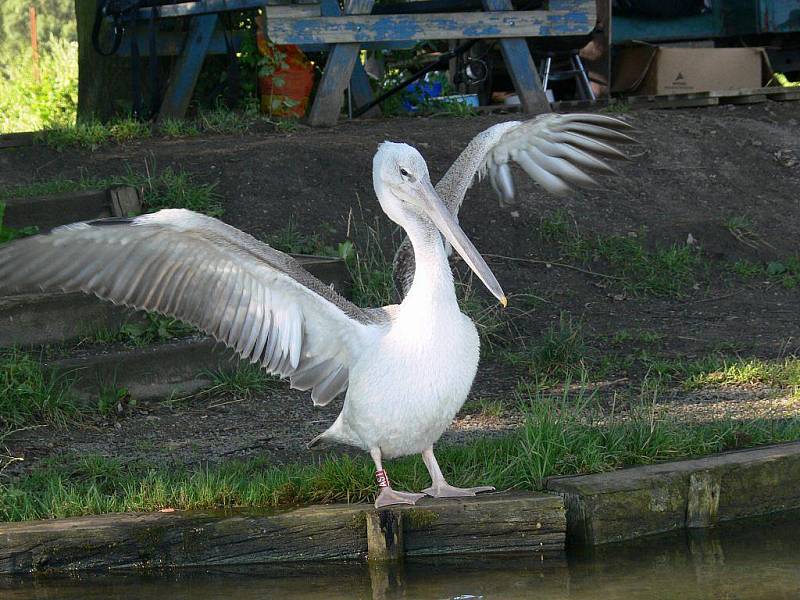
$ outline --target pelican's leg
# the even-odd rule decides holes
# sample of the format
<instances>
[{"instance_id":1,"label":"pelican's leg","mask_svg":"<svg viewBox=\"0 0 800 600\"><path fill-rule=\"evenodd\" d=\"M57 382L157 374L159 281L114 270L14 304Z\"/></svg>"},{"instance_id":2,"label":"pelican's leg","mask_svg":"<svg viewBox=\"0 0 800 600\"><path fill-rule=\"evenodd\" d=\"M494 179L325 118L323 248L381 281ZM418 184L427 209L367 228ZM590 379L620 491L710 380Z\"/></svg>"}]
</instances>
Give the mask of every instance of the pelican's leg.
<instances>
[{"instance_id":1,"label":"pelican's leg","mask_svg":"<svg viewBox=\"0 0 800 600\"><path fill-rule=\"evenodd\" d=\"M460 488L454 487L447 483L442 473L431 447L422 452L422 457L432 479L432 486L422 491L428 495L437 498L446 498L474 496L478 493L494 491L496 489L492 486L481 486L469 488Z\"/></svg>"},{"instance_id":2,"label":"pelican's leg","mask_svg":"<svg viewBox=\"0 0 800 600\"><path fill-rule=\"evenodd\" d=\"M376 477L380 492L377 497L375 503L375 508L380 508L384 506L400 504L409 504L414 505L417 501L425 496L425 494L419 493L398 492L391 488L388 477L382 466L382 460L380 448L373 448L370 452L376 467Z\"/></svg>"}]
</instances>

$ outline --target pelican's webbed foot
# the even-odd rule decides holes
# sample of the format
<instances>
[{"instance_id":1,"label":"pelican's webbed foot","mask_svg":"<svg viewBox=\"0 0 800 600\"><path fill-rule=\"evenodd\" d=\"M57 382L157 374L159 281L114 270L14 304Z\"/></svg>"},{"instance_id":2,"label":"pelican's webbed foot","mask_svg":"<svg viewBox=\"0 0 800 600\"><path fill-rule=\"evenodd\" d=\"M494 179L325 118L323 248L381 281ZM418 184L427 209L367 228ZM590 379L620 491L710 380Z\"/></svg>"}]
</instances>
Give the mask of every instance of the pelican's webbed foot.
<instances>
[{"instance_id":1,"label":"pelican's webbed foot","mask_svg":"<svg viewBox=\"0 0 800 600\"><path fill-rule=\"evenodd\" d=\"M427 495L436 498L446 498L469 497L477 495L478 493L495 491L494 486L482 486L466 488L460 488L449 485L443 475L431 447L422 452L422 457L432 479L432 486L422 491Z\"/></svg>"},{"instance_id":2,"label":"pelican's webbed foot","mask_svg":"<svg viewBox=\"0 0 800 600\"><path fill-rule=\"evenodd\" d=\"M494 486L482 486L466 488L462 488L454 487L444 481L423 490L424 494L436 498L446 498L469 497L474 496L479 493L496 491Z\"/></svg>"},{"instance_id":3,"label":"pelican's webbed foot","mask_svg":"<svg viewBox=\"0 0 800 600\"><path fill-rule=\"evenodd\" d=\"M421 493L415 493L396 491L389 487L382 487L380 492L375 501L375 508L382 508L380 507L402 504L414 505L420 499L425 497L425 494Z\"/></svg>"}]
</instances>

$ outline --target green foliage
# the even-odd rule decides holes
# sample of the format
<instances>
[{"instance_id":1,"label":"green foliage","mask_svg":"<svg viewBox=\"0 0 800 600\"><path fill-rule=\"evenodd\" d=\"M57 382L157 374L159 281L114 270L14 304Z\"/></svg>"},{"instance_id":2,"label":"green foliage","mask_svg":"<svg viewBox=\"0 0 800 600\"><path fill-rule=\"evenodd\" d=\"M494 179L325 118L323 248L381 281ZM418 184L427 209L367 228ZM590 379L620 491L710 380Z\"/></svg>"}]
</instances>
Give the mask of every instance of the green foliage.
<instances>
[{"instance_id":1,"label":"green foliage","mask_svg":"<svg viewBox=\"0 0 800 600\"><path fill-rule=\"evenodd\" d=\"M766 267L766 272L770 279L778 282L784 287L788 289L793 289L797 287L800 282L800 259L797 257L790 257L782 261L773 261L768 263Z\"/></svg>"},{"instance_id":2,"label":"green foliage","mask_svg":"<svg viewBox=\"0 0 800 600\"><path fill-rule=\"evenodd\" d=\"M38 81L33 77L34 65L29 49L0 55L0 133L40 130L49 127L64 127L74 124L77 107L78 77L77 62L77 43L53 38L41 45L40 76Z\"/></svg>"},{"instance_id":3,"label":"green foliage","mask_svg":"<svg viewBox=\"0 0 800 600\"><path fill-rule=\"evenodd\" d=\"M115 330L101 329L88 336L85 340L104 343L123 343L140 347L154 343L187 336L197 333L195 328L177 319L154 313L145 313L143 321L128 321Z\"/></svg>"},{"instance_id":4,"label":"green foliage","mask_svg":"<svg viewBox=\"0 0 800 600\"><path fill-rule=\"evenodd\" d=\"M0 64L6 63L13 57L24 53L30 49L29 7L33 6L37 13L37 29L40 45L45 41L55 38L73 43L77 42L75 11L75 0L3 0L0 16Z\"/></svg>"},{"instance_id":5,"label":"green foliage","mask_svg":"<svg viewBox=\"0 0 800 600\"><path fill-rule=\"evenodd\" d=\"M761 277L773 283L779 284L786 289L793 289L800 285L800 257L794 256L781 260L768 262L766 265L756 263L746 260L739 260L733 263L730 267L732 271L741 277L749 279Z\"/></svg>"},{"instance_id":6,"label":"green foliage","mask_svg":"<svg viewBox=\"0 0 800 600\"><path fill-rule=\"evenodd\" d=\"M0 433L11 429L39 424L49 424L64 425L77 411L73 396L70 392L70 382L68 377L45 370L36 358L27 353L15 348L0 349Z\"/></svg>"},{"instance_id":7,"label":"green foliage","mask_svg":"<svg viewBox=\"0 0 800 600\"><path fill-rule=\"evenodd\" d=\"M252 119L245 118L241 115L222 106L218 106L210 110L200 110L197 119L200 126L203 131L218 134L239 134L244 133L252 126Z\"/></svg>"},{"instance_id":8,"label":"green foliage","mask_svg":"<svg viewBox=\"0 0 800 600\"><path fill-rule=\"evenodd\" d=\"M777 421L723 421L707 424L681 423L662 416L647 396L623 416L604 417L595 397L582 389L571 395L566 390L562 395L538 394L519 398L525 418L524 426L508 436L481 439L464 446L443 446L436 452L447 479L455 485L493 484L500 489L541 489L548 476L606 471L625 466L698 456L730 449L800 439L800 419ZM88 456L63 456L37 467L25 475L0 485L0 520L13 521L124 511L149 511L167 507L182 509L214 509L234 507L268 508L320 502L371 500L374 493L373 466L367 457L332 456L313 465L271 465L261 460L231 461L212 466L193 466L154 464ZM419 490L429 485L428 475L418 456L392 461L389 467L394 485L399 489Z\"/></svg>"},{"instance_id":9,"label":"green foliage","mask_svg":"<svg viewBox=\"0 0 800 600\"><path fill-rule=\"evenodd\" d=\"M15 229L4 226L3 223L5 214L6 204L0 201L0 243L8 242L9 241L34 234L38 232L38 228L34 226L29 226L19 229Z\"/></svg>"}]
</instances>

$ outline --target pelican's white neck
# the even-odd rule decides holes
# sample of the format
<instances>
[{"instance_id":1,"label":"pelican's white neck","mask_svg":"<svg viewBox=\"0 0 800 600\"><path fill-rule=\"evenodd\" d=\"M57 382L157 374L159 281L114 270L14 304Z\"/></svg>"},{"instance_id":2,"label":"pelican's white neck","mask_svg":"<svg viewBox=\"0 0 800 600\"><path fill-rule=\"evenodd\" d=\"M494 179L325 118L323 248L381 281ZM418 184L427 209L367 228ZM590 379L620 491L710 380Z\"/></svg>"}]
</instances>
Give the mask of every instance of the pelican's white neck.
<instances>
[{"instance_id":1,"label":"pelican's white neck","mask_svg":"<svg viewBox=\"0 0 800 600\"><path fill-rule=\"evenodd\" d=\"M441 309L443 304L458 307L452 273L444 247L441 235L434 225L427 218L421 217L408 220L405 228L414 250L415 266L414 276L412 285L403 301L401 306L410 305L421 308L427 306Z\"/></svg>"}]
</instances>

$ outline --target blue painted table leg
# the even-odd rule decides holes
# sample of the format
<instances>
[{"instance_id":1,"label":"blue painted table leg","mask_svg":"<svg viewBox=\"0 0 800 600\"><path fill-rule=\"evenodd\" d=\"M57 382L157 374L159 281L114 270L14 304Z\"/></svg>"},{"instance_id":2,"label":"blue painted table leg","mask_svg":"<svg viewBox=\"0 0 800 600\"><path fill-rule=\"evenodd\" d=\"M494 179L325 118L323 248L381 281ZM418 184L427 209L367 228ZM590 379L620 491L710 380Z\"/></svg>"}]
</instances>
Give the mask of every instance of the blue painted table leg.
<instances>
[{"instance_id":1,"label":"blue painted table leg","mask_svg":"<svg viewBox=\"0 0 800 600\"><path fill-rule=\"evenodd\" d=\"M350 80L350 84L354 108L366 105L374 99L368 76L361 62L358 58L355 62L353 72ZM381 115L380 107L376 105L364 114L365 117L376 117Z\"/></svg>"},{"instance_id":2,"label":"blue painted table leg","mask_svg":"<svg viewBox=\"0 0 800 600\"><path fill-rule=\"evenodd\" d=\"M331 126L336 123L341 109L344 91L352 75L354 66L359 54L360 44L356 43L345 43L332 45L316 94L308 119L310 126ZM349 14L370 13L375 0L348 0L344 13Z\"/></svg>"},{"instance_id":3,"label":"blue painted table leg","mask_svg":"<svg viewBox=\"0 0 800 600\"><path fill-rule=\"evenodd\" d=\"M184 118L198 78L218 20L217 14L208 14L193 17L189 29L184 47L174 66L158 116L159 122L167 118Z\"/></svg>"},{"instance_id":4,"label":"blue painted table leg","mask_svg":"<svg viewBox=\"0 0 800 600\"><path fill-rule=\"evenodd\" d=\"M524 38L509 38L499 40L501 51L507 68L524 111L535 114L551 112L551 108L548 102L527 44ZM491 11L512 10L511 0L482 0L485 11Z\"/></svg>"}]
</instances>

